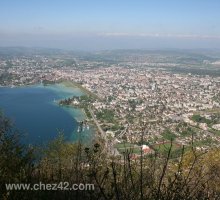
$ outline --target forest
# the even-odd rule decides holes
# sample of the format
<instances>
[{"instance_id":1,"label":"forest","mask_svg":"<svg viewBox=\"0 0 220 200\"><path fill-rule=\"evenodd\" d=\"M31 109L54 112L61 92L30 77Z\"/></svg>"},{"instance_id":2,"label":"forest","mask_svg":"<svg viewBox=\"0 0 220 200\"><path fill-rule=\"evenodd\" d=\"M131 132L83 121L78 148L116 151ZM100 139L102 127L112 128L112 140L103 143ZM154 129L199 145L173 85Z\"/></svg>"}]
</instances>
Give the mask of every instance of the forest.
<instances>
[{"instance_id":1,"label":"forest","mask_svg":"<svg viewBox=\"0 0 220 200\"><path fill-rule=\"evenodd\" d=\"M62 133L53 141L42 147L26 146L20 142L21 135L9 120L1 113L0 120L0 199L8 200L13 199L17 200L44 199L101 199L109 200L134 199L139 200L148 199L152 200L167 199L167 200L174 199L201 199L220 199L220 149L214 148L208 151L198 151L193 147L186 151L184 147L178 157L171 156L172 146L172 139L166 154L161 154L156 153L145 156L141 155L135 159L131 157L132 150L128 150L118 157L108 155L103 151L104 145L99 141L94 142L91 146L85 146L79 142L77 143L70 143L65 141ZM38 191L28 190L6 190L6 184L13 183L28 183L33 184L38 182L55 184L53 183L67 182L70 184L94 184L94 190L79 190L73 191L58 189L60 190L42 190Z\"/></svg>"}]
</instances>

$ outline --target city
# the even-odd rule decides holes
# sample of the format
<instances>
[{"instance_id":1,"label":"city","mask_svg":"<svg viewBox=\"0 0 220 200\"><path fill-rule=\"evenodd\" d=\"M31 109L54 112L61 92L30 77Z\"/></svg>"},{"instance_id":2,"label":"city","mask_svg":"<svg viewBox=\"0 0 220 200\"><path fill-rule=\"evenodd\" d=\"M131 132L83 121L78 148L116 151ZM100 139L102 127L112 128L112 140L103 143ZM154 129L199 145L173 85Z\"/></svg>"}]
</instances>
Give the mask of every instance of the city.
<instances>
[{"instance_id":1,"label":"city","mask_svg":"<svg viewBox=\"0 0 220 200\"><path fill-rule=\"evenodd\" d=\"M0 200L123 200L220 200L220 21L220 0L199 1L185 0L136 0L113 0L109 1L91 0L74 1L74 0L52 1L38 0L20 1L8 0L0 2Z\"/></svg>"},{"instance_id":2,"label":"city","mask_svg":"<svg viewBox=\"0 0 220 200\"><path fill-rule=\"evenodd\" d=\"M192 134L194 141L194 145L199 149L205 150L214 146L219 146L220 138L220 102L219 98L220 90L220 76L206 75L202 75L187 73L174 72L167 70L166 66L181 66L183 64L176 61L176 57L171 58L166 56L166 52L153 56L148 52L144 57L142 52L134 57L133 53L126 53L121 62L116 60L112 63L113 57L111 61L96 60L95 55L92 61L86 60L78 55L75 57L59 55L55 57L39 55L33 55L30 57L19 57L8 59L1 59L0 63L1 77L1 86L10 86L29 85L42 82L47 84L65 81L69 81L76 84L89 92L88 96L94 95L95 97L88 99L87 105L82 108L88 111L92 111L100 126L105 131L104 138L108 141L109 145L116 147L111 152L112 154L120 152L121 153L127 149L125 146L132 147L137 154L140 154L140 145L148 146L150 154L161 145L168 144L172 138L179 150L183 145L190 146L192 142ZM198 67L198 65L205 67L212 65L214 69L219 69L218 60L214 61L202 60L202 64L198 63L191 63ZM70 103L74 106L78 106L80 100L73 97ZM91 112L89 114L91 119Z\"/></svg>"}]
</instances>

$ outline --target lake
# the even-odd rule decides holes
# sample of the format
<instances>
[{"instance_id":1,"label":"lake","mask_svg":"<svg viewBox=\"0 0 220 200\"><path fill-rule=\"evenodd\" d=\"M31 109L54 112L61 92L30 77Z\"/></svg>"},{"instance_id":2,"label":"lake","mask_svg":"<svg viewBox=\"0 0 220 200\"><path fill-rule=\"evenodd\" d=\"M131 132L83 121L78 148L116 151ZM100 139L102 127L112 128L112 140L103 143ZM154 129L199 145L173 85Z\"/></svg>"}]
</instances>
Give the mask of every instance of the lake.
<instances>
[{"instance_id":1,"label":"lake","mask_svg":"<svg viewBox=\"0 0 220 200\"><path fill-rule=\"evenodd\" d=\"M76 88L65 87L63 84L55 84L53 85L44 86L42 85L38 85L22 87L16 87L12 88L6 87L0 87L0 110L3 111L4 115L11 119L12 122L15 126L22 134L22 141L27 144L36 144L40 145L46 143L51 140L57 137L60 132L64 133L66 140L71 141L76 141L80 139L85 143L90 142L93 138L93 131L91 127L90 129L86 128L83 132L77 133L78 125L77 121L85 119L85 115L80 109L76 109L71 107L65 107L57 105L57 101L64 98L83 95L83 93L80 89Z\"/></svg>"}]
</instances>

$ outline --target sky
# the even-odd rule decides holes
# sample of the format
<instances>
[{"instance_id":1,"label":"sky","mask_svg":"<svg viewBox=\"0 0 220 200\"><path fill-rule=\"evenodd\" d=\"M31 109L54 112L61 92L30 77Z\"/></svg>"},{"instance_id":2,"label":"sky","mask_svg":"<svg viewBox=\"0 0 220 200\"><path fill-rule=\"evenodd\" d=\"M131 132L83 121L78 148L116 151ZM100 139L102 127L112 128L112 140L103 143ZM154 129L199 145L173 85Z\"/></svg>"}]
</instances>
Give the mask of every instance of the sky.
<instances>
[{"instance_id":1,"label":"sky","mask_svg":"<svg viewBox=\"0 0 220 200\"><path fill-rule=\"evenodd\" d=\"M153 49L176 48L184 49L201 48L220 48L220 0L77 0L0 0L0 46L20 46L57 48L79 50L129 49Z\"/></svg>"}]
</instances>

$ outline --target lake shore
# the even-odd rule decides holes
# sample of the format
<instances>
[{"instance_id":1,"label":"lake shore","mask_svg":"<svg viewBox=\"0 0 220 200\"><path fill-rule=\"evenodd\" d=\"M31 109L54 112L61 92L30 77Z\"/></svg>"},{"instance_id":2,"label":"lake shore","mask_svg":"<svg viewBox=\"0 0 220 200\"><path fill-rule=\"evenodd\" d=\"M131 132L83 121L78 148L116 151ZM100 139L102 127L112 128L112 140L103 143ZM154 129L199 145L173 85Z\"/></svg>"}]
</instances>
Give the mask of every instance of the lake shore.
<instances>
[{"instance_id":1,"label":"lake shore","mask_svg":"<svg viewBox=\"0 0 220 200\"><path fill-rule=\"evenodd\" d=\"M91 125L88 131L86 128L82 133L78 133L78 122L87 119L84 110L80 108L63 106L59 106L57 102L62 99L75 96L80 96L86 94L80 88L74 87L66 87L65 84L59 83L55 83L46 85L40 84L16 86L12 88L10 86L6 87L1 87L2 93L1 92L2 107L5 112L11 119L17 123L16 126L18 126L19 130L24 131L31 137L26 139L28 143L35 143L35 142L39 144L44 141L49 141L49 138L53 139L57 134L58 130L59 131L65 130L65 135L67 136L67 140L71 142L75 142L80 139L83 143L87 143L91 142L94 138L94 131ZM38 119L38 123L34 123ZM13 108L14 104L17 106ZM16 104L14 103L16 98Z\"/></svg>"},{"instance_id":2,"label":"lake shore","mask_svg":"<svg viewBox=\"0 0 220 200\"><path fill-rule=\"evenodd\" d=\"M95 98L100 99L97 95L87 89L80 84L76 82L72 81L64 81L60 83L67 87L77 88L81 90L84 94L91 96Z\"/></svg>"},{"instance_id":3,"label":"lake shore","mask_svg":"<svg viewBox=\"0 0 220 200\"><path fill-rule=\"evenodd\" d=\"M91 92L79 84L75 82L67 81L63 81L59 83L56 83L55 86L58 93L60 91L58 90L64 91L71 92L69 93L74 93L74 95L62 96L61 100L66 98L70 98L74 96L81 96L85 95L90 96L94 98L97 98L96 95ZM90 130L86 130L85 133L86 134L88 135L89 133L92 137L90 138L94 139L96 130L94 124L89 119L84 109L73 105L62 105L61 107L67 112L78 122L86 120L89 121L90 126ZM55 84L50 85L53 87L54 85ZM58 105L58 102L55 103ZM73 133L73 135L75 134L77 133ZM49 85L45 86L48 87Z\"/></svg>"}]
</instances>

